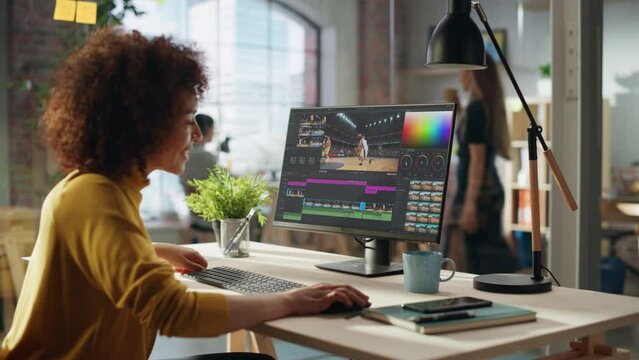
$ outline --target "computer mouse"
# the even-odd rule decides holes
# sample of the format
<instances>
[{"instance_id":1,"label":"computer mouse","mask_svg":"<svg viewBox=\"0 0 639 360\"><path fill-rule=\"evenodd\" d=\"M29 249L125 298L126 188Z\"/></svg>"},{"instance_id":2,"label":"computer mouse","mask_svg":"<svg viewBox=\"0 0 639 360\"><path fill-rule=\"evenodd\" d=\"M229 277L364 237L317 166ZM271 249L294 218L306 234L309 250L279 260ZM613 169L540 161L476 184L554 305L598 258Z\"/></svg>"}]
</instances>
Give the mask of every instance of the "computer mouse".
<instances>
[{"instance_id":1,"label":"computer mouse","mask_svg":"<svg viewBox=\"0 0 639 360\"><path fill-rule=\"evenodd\" d=\"M370 302L365 305L366 306L361 306L354 303L353 306L349 306L341 302L337 301L331 304L327 309L322 312L324 314L337 314L351 312L358 311L364 308L372 306Z\"/></svg>"}]
</instances>

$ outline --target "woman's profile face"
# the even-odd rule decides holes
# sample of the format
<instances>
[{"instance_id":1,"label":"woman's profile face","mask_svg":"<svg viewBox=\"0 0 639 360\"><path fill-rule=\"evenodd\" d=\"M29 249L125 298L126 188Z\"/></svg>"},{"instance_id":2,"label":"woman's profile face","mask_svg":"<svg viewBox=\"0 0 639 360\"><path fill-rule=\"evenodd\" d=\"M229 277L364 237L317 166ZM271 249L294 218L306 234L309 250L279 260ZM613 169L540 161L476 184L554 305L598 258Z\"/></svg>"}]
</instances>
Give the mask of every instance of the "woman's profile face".
<instances>
[{"instance_id":1,"label":"woman's profile face","mask_svg":"<svg viewBox=\"0 0 639 360\"><path fill-rule=\"evenodd\" d=\"M463 70L459 72L459 76L458 78L461 85L464 90L465 91L470 92L472 87L472 76L469 70Z\"/></svg>"},{"instance_id":2,"label":"woman's profile face","mask_svg":"<svg viewBox=\"0 0 639 360\"><path fill-rule=\"evenodd\" d=\"M161 144L159 148L146 159L149 172L158 169L177 175L181 174L184 170L185 164L189 157L189 152L192 148L193 143L201 142L203 137L200 129L195 120L195 115L197 108L197 98L194 93L186 92L182 92L179 97L178 110L174 120L172 129L170 129L166 138Z\"/></svg>"},{"instance_id":3,"label":"woman's profile face","mask_svg":"<svg viewBox=\"0 0 639 360\"><path fill-rule=\"evenodd\" d=\"M211 142L215 133L213 125L207 129L209 130L205 131L207 132L202 134L203 138L202 142L205 143Z\"/></svg>"}]
</instances>

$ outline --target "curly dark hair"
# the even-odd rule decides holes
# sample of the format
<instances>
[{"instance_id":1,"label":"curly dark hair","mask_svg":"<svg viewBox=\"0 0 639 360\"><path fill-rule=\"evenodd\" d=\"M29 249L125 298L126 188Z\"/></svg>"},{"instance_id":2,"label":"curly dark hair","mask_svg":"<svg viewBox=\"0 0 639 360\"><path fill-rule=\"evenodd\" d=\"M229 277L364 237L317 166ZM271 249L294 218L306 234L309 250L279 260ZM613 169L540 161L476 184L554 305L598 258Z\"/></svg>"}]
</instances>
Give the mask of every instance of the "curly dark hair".
<instances>
[{"instance_id":1,"label":"curly dark hair","mask_svg":"<svg viewBox=\"0 0 639 360\"><path fill-rule=\"evenodd\" d=\"M61 166L66 171L76 169L83 171L99 173L114 179L130 174L136 165L143 172L146 166L145 157L159 147L171 129L180 104L180 94L188 90L200 97L208 85L201 53L163 36L148 39L137 31L127 32L117 27L108 27L96 31L90 35L86 43L67 58L56 74L53 88L46 103L45 110L42 120L44 139L57 156Z\"/></svg>"}]
</instances>

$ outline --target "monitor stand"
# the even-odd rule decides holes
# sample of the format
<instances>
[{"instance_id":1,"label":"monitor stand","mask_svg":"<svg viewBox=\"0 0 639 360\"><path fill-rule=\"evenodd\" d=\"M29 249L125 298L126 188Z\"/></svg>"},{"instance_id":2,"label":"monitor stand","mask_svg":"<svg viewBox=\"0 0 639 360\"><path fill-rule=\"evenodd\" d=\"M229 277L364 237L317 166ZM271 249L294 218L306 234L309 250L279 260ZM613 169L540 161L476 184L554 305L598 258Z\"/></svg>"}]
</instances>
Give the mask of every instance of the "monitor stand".
<instances>
[{"instance_id":1,"label":"monitor stand","mask_svg":"<svg viewBox=\"0 0 639 360\"><path fill-rule=\"evenodd\" d=\"M362 276L367 277L376 277L400 274L404 273L403 272L402 264L390 262L390 241L385 239L373 239L366 242L364 259L359 259L347 261L318 264L314 265L321 269Z\"/></svg>"}]
</instances>

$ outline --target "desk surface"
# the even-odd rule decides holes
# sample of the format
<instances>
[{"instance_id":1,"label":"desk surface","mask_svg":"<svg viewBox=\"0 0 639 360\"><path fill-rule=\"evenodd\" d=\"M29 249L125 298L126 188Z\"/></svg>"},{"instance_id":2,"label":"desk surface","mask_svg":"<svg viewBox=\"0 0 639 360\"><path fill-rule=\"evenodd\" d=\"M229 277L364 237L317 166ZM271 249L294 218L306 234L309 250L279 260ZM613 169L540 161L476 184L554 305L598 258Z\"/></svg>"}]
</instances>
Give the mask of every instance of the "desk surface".
<instances>
[{"instance_id":1,"label":"desk surface","mask_svg":"<svg viewBox=\"0 0 639 360\"><path fill-rule=\"evenodd\" d=\"M226 265L270 275L309 285L320 282L343 283L351 284L369 295L374 307L459 296L473 296L529 309L537 312L537 322L532 322L438 335L423 335L401 328L358 317L346 320L337 315L293 317L267 322L251 330L262 334L344 356L365 359L463 359L495 356L540 347L550 343L593 334L639 322L639 298L566 288L554 287L550 293L527 295L498 294L478 291L472 287L473 274L457 273L452 281L441 283L439 294L427 295L410 293L403 290L403 275L375 278L366 278L316 269L313 264L352 259L352 257L260 243L251 243L250 257L238 259L221 258L217 243L191 245L202 253L212 266ZM220 291L212 287L181 278L189 287L198 291Z\"/></svg>"}]
</instances>

